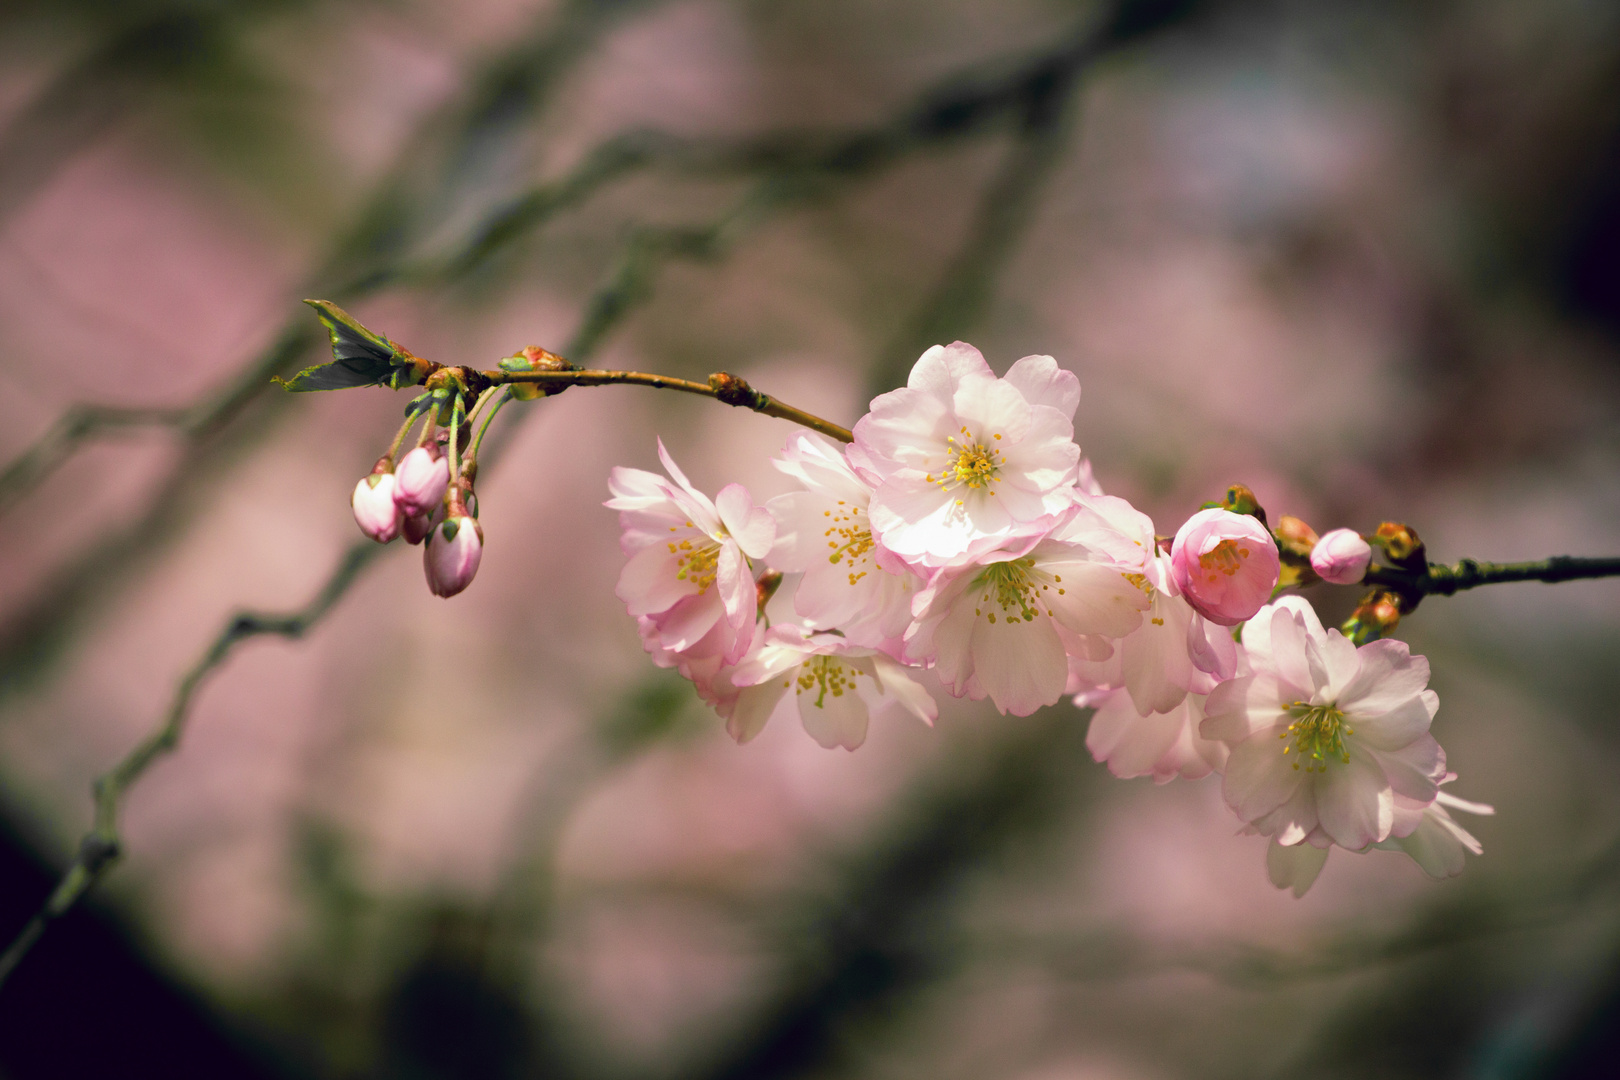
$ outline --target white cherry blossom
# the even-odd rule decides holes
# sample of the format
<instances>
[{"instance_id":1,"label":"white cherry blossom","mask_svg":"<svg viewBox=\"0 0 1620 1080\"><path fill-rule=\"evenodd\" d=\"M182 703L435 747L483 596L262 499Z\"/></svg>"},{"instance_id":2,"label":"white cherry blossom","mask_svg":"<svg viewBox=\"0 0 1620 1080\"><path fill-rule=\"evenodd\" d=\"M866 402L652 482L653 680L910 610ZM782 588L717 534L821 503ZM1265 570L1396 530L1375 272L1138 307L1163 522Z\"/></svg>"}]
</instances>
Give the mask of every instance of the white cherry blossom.
<instances>
[{"instance_id":1,"label":"white cherry blossom","mask_svg":"<svg viewBox=\"0 0 1620 1080\"><path fill-rule=\"evenodd\" d=\"M1439 700L1428 688L1429 663L1401 642L1384 638L1358 648L1336 630L1324 630L1311 606L1299 597L1286 597L1262 609L1243 629L1243 646L1250 673L1220 684L1208 697L1201 735L1226 742L1231 748L1222 789L1227 802L1243 821L1289 848L1309 839L1318 848L1326 841L1356 851L1419 824L1396 815L1398 797L1426 806L1434 801L1439 780L1445 775L1444 753L1428 731Z\"/></svg>"},{"instance_id":2,"label":"white cherry blossom","mask_svg":"<svg viewBox=\"0 0 1620 1080\"><path fill-rule=\"evenodd\" d=\"M997 549L937 570L913 603L915 621L906 634L905 658L912 663L932 664L951 693L977 700L988 696L1001 712L1024 716L1061 698L1069 682L1068 652L1092 649L1095 637L1116 638L1135 630L1150 602L1145 592L1094 545L1113 538L1096 536L1089 523L1080 521L1072 514L1057 530L1013 537Z\"/></svg>"},{"instance_id":3,"label":"white cherry blossom","mask_svg":"<svg viewBox=\"0 0 1620 1080\"><path fill-rule=\"evenodd\" d=\"M727 485L712 501L693 487L659 441L659 456L673 481L643 470L619 467L610 474L609 488L614 497L604 504L621 512L621 548L629 558L615 590L633 617L648 619L659 647L674 653L687 652L707 638L724 660L735 662L747 650L757 612L757 593L748 558L764 558L774 539L775 523L740 484Z\"/></svg>"},{"instance_id":4,"label":"white cherry blossom","mask_svg":"<svg viewBox=\"0 0 1620 1080\"><path fill-rule=\"evenodd\" d=\"M1073 440L1072 419L1081 395L1078 380L1048 356L1028 356L1015 363L1005 378L997 378L977 350L963 342L929 348L913 367L907 386L873 399L870 412L857 423L851 460L875 481L870 511L875 534L884 545L911 563L933 567L999 543L1019 524L1061 514L1070 505L1080 451Z\"/></svg>"},{"instance_id":5,"label":"white cherry blossom","mask_svg":"<svg viewBox=\"0 0 1620 1080\"><path fill-rule=\"evenodd\" d=\"M893 649L910 621L911 599L923 581L874 539L868 513L872 487L851 468L842 451L823 437L801 433L791 437L783 454L772 462L781 471L799 481L806 489L774 498L766 506L777 523L775 543L770 554L771 564L784 572L804 574L794 595L794 610L815 629L839 629L850 642Z\"/></svg>"},{"instance_id":6,"label":"white cherry blossom","mask_svg":"<svg viewBox=\"0 0 1620 1080\"><path fill-rule=\"evenodd\" d=\"M895 704L932 725L938 710L929 694L896 661L872 648L856 645L835 634L817 633L798 626L777 626L764 633L742 663L718 673L711 702L727 721L727 730L740 744L756 736L791 690L805 730L823 747L855 750L865 741L871 715Z\"/></svg>"}]
</instances>

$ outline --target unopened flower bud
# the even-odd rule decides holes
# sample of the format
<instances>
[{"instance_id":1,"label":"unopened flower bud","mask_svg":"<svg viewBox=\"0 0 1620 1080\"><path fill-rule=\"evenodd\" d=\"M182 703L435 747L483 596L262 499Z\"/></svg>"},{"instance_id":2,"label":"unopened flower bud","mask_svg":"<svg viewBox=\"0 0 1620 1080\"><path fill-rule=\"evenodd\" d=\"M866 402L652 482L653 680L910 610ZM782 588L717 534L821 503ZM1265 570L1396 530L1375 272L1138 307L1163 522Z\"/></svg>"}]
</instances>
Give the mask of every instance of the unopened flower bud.
<instances>
[{"instance_id":1,"label":"unopened flower bud","mask_svg":"<svg viewBox=\"0 0 1620 1080\"><path fill-rule=\"evenodd\" d=\"M390 464L386 458L379 463L376 471L364 478L357 484L351 497L351 503L357 524L367 536L380 543L387 543L399 535L402 517L395 500L397 482L395 473L384 468Z\"/></svg>"},{"instance_id":2,"label":"unopened flower bud","mask_svg":"<svg viewBox=\"0 0 1620 1080\"><path fill-rule=\"evenodd\" d=\"M1424 547L1423 543L1414 530L1405 524L1393 522L1382 522L1376 531L1373 541L1383 547L1392 561L1402 563L1422 557Z\"/></svg>"},{"instance_id":3,"label":"unopened flower bud","mask_svg":"<svg viewBox=\"0 0 1620 1080\"><path fill-rule=\"evenodd\" d=\"M1250 516L1212 507L1193 514L1177 533L1171 549L1172 572L1178 587L1191 606L1206 618L1221 625L1233 626L1250 618L1266 604L1280 577L1280 559L1277 546L1263 523Z\"/></svg>"},{"instance_id":4,"label":"unopened flower bud","mask_svg":"<svg viewBox=\"0 0 1620 1080\"><path fill-rule=\"evenodd\" d=\"M1317 532L1307 523L1294 515L1283 515L1272 533L1282 552L1308 559L1318 542Z\"/></svg>"},{"instance_id":5,"label":"unopened flower bud","mask_svg":"<svg viewBox=\"0 0 1620 1080\"><path fill-rule=\"evenodd\" d=\"M418 515L402 516L401 534L409 544L414 546L425 541L435 526L444 520L444 511L442 503L431 515Z\"/></svg>"},{"instance_id":6,"label":"unopened flower bud","mask_svg":"<svg viewBox=\"0 0 1620 1080\"><path fill-rule=\"evenodd\" d=\"M1374 591L1366 596L1342 627L1342 631L1357 647L1387 636L1395 632L1401 617L1401 600L1395 593L1387 591Z\"/></svg>"},{"instance_id":7,"label":"unopened flower bud","mask_svg":"<svg viewBox=\"0 0 1620 1080\"><path fill-rule=\"evenodd\" d=\"M424 550L424 569L430 589L437 596L448 597L458 594L470 584L477 572L481 559L483 536L477 520L467 514L458 501L444 520L433 528Z\"/></svg>"},{"instance_id":8,"label":"unopened flower bud","mask_svg":"<svg viewBox=\"0 0 1620 1080\"><path fill-rule=\"evenodd\" d=\"M1332 584L1351 585L1361 582L1365 576L1371 560L1371 546L1361 535L1350 529L1340 528L1325 534L1312 549L1310 557L1312 569L1324 580Z\"/></svg>"},{"instance_id":9,"label":"unopened flower bud","mask_svg":"<svg viewBox=\"0 0 1620 1080\"><path fill-rule=\"evenodd\" d=\"M395 474L396 480L394 496L402 513L408 517L431 515L444 499L449 480L449 464L435 443L413 449L401 461Z\"/></svg>"}]
</instances>

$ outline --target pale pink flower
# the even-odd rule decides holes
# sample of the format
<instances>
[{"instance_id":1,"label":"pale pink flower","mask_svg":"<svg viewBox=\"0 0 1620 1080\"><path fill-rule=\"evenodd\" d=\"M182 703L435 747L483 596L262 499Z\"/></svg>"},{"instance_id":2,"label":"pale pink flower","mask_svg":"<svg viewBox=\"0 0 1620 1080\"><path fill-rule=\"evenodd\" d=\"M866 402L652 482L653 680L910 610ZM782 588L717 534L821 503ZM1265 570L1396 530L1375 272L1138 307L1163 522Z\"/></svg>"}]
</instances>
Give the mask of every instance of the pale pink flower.
<instances>
[{"instance_id":1,"label":"pale pink flower","mask_svg":"<svg viewBox=\"0 0 1620 1080\"><path fill-rule=\"evenodd\" d=\"M773 498L766 506L778 525L769 560L777 570L804 574L794 595L794 610L817 630L839 629L852 642L879 647L896 642L910 622L912 597L923 581L874 539L868 510L872 487L852 469L839 448L820 436L800 433L791 437L783 454L772 462L779 470L804 484L805 490Z\"/></svg>"},{"instance_id":2,"label":"pale pink flower","mask_svg":"<svg viewBox=\"0 0 1620 1080\"><path fill-rule=\"evenodd\" d=\"M435 443L413 449L402 459L396 472L397 482L394 495L404 516L431 516L444 500L449 482L449 462Z\"/></svg>"},{"instance_id":3,"label":"pale pink flower","mask_svg":"<svg viewBox=\"0 0 1620 1080\"><path fill-rule=\"evenodd\" d=\"M1444 769L1444 753L1428 731L1439 700L1426 686L1430 667L1424 657L1411 655L1405 643L1387 638L1357 648L1336 630L1325 631L1310 605L1299 597L1285 597L1263 609L1243 629L1245 660L1252 672L1220 684L1207 698L1201 734L1231 746L1222 792L1241 820L1288 847L1309 839L1359 850L1417 824L1397 819L1398 797L1426 805L1434 800Z\"/></svg>"},{"instance_id":4,"label":"pale pink flower","mask_svg":"<svg viewBox=\"0 0 1620 1080\"><path fill-rule=\"evenodd\" d=\"M351 503L357 524L368 537L380 543L387 543L400 534L401 516L395 503L396 475L391 472L373 472L357 484L351 497Z\"/></svg>"},{"instance_id":5,"label":"pale pink flower","mask_svg":"<svg viewBox=\"0 0 1620 1080\"><path fill-rule=\"evenodd\" d=\"M854 429L856 443L850 459L876 483L870 510L875 535L885 546L913 564L935 566L1000 542L1017 525L1060 514L1069 506L1080 452L1073 440L1072 418L1081 396L1078 380L1048 356L1024 357L999 380L975 348L960 342L928 349L912 369L907 387L879 396Z\"/></svg>"},{"instance_id":6,"label":"pale pink flower","mask_svg":"<svg viewBox=\"0 0 1620 1080\"><path fill-rule=\"evenodd\" d=\"M673 481L643 470L619 467L611 471L609 486L614 497L604 505L621 512L621 549L629 557L615 591L633 616L651 618L661 648L677 653L690 650L720 624L719 653L733 663L747 651L757 613L757 596L748 558L763 558L772 546L775 523L740 484L727 485L713 501L693 488L659 441L659 456Z\"/></svg>"},{"instance_id":7,"label":"pale pink flower","mask_svg":"<svg viewBox=\"0 0 1620 1080\"><path fill-rule=\"evenodd\" d=\"M458 505L453 507L444 521L433 528L424 550L424 570L431 592L445 598L458 594L472 582L481 561L483 536L479 523Z\"/></svg>"},{"instance_id":8,"label":"pale pink flower","mask_svg":"<svg viewBox=\"0 0 1620 1080\"><path fill-rule=\"evenodd\" d=\"M1125 689L1113 689L1091 694L1089 702L1097 707L1089 725L1086 743L1095 760L1107 764L1111 772L1120 779L1148 775L1161 784L1176 778L1198 779L1223 769L1229 751L1224 743L1204 738L1198 732L1204 716L1204 695L1187 694L1179 704L1165 712L1140 714Z\"/></svg>"},{"instance_id":9,"label":"pale pink flower","mask_svg":"<svg viewBox=\"0 0 1620 1080\"><path fill-rule=\"evenodd\" d=\"M1086 652L1097 638L1118 638L1136 629L1151 601L1143 589L1097 548L1112 540L1072 513L1062 526L1048 534L1015 537L996 550L938 570L913 603L915 622L906 632L905 658L912 663L931 664L951 694L977 700L988 696L1000 711L1024 716L1061 698L1068 684L1068 651Z\"/></svg>"},{"instance_id":10,"label":"pale pink flower","mask_svg":"<svg viewBox=\"0 0 1620 1080\"><path fill-rule=\"evenodd\" d=\"M1361 535L1350 529L1340 528L1331 531L1321 537L1311 551L1310 559L1312 568L1325 582L1341 585L1353 585L1362 581L1371 562L1372 550L1370 545Z\"/></svg>"},{"instance_id":11,"label":"pale pink flower","mask_svg":"<svg viewBox=\"0 0 1620 1080\"><path fill-rule=\"evenodd\" d=\"M1268 600L1280 577L1280 557L1273 537L1256 518L1212 507L1195 513L1179 530L1172 545L1171 560L1176 585L1189 604L1204 617L1220 625L1233 626L1252 617Z\"/></svg>"},{"instance_id":12,"label":"pale pink flower","mask_svg":"<svg viewBox=\"0 0 1620 1080\"><path fill-rule=\"evenodd\" d=\"M791 690L805 729L822 747L854 750L865 741L871 715L896 704L931 725L938 713L931 696L899 664L875 649L854 644L837 635L814 632L798 626L778 626L765 633L743 662L723 672L711 686L711 702L726 720L728 733L741 744L756 736Z\"/></svg>"}]
</instances>

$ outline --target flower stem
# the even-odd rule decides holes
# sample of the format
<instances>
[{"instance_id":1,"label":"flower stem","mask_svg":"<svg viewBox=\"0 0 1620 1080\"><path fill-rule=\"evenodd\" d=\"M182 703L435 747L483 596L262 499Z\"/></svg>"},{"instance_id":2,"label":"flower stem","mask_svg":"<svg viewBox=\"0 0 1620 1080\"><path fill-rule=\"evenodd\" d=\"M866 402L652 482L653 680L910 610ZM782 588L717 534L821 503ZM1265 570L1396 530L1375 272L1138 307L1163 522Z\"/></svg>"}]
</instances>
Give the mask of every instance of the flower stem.
<instances>
[{"instance_id":1,"label":"flower stem","mask_svg":"<svg viewBox=\"0 0 1620 1080\"><path fill-rule=\"evenodd\" d=\"M485 435L488 431L495 416L510 398L510 394L503 390L499 391L492 388L485 394L499 393L484 416L483 422L476 435L469 449L468 458L469 462L476 464L479 452Z\"/></svg>"},{"instance_id":2,"label":"flower stem","mask_svg":"<svg viewBox=\"0 0 1620 1080\"><path fill-rule=\"evenodd\" d=\"M408 416L391 444L387 457L392 461L397 461L399 451L410 431L421 417L421 413L412 413Z\"/></svg>"}]
</instances>

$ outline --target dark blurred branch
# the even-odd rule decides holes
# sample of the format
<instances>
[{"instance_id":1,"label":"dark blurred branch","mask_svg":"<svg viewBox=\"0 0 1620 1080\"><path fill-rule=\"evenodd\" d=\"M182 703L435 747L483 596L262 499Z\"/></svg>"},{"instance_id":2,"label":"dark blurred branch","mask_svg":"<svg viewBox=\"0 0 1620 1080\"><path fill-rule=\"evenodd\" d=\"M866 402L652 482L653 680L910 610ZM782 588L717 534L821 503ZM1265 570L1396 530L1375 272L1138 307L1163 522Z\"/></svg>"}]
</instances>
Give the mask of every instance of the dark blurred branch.
<instances>
[{"instance_id":1,"label":"dark blurred branch","mask_svg":"<svg viewBox=\"0 0 1620 1080\"><path fill-rule=\"evenodd\" d=\"M1460 591L1493 584L1528 581L1552 583L1620 576L1620 558L1602 558L1556 556L1541 560L1501 564L1464 559L1451 566L1435 563L1428 564L1423 574L1396 567L1376 565L1369 567L1364 582L1370 586L1387 588L1410 600L1407 611L1416 606L1416 600L1429 595L1450 596Z\"/></svg>"},{"instance_id":2,"label":"dark blurred branch","mask_svg":"<svg viewBox=\"0 0 1620 1080\"><path fill-rule=\"evenodd\" d=\"M169 707L159 725L116 766L94 782L94 825L81 841L77 855L41 909L0 956L0 986L52 921L66 914L116 862L122 852L117 815L125 792L159 757L175 749L184 731L195 694L205 677L221 665L241 642L267 634L298 640L317 624L346 592L364 568L384 549L370 542L353 545L312 601L297 611L285 614L241 612L231 618L179 683Z\"/></svg>"},{"instance_id":3,"label":"dark blurred branch","mask_svg":"<svg viewBox=\"0 0 1620 1080\"><path fill-rule=\"evenodd\" d=\"M425 122L406 143L351 231L336 243L304 292L339 296L347 303L375 291L395 278L404 262L406 246L428 231L436 213L443 213L474 159L524 125L552 86L622 14L652 5L657 0L571 0L558 12L546 15L541 32L519 41L469 77L475 88L465 104ZM179 532L183 517L201 503L201 494L229 468L233 456L267 429L275 413L284 407L281 395L262 401L272 376L287 373L319 338L302 313L290 318L272 344L215 390L189 406L161 410L185 436L181 455L142 512L127 528L113 532L59 569L42 592L0 627L0 697L25 681L40 678L74 624L114 593L110 587L132 566L154 554ZM106 424L70 425L71 413L107 408L91 404L75 406L51 431L76 431L57 446L42 438L8 466L0 483L0 510L17 501L75 451L110 430ZM441 144L447 162L427 192L416 179Z\"/></svg>"}]
</instances>

